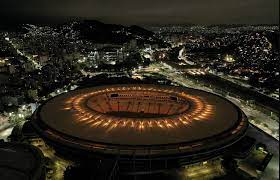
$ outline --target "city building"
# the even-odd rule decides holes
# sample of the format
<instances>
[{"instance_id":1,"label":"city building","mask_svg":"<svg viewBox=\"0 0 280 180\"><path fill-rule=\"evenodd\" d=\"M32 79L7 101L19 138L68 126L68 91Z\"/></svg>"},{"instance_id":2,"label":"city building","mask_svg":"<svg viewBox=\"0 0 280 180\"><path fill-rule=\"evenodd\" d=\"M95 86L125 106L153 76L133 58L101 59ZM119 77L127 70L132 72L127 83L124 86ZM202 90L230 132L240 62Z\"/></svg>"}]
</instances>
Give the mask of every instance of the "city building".
<instances>
[{"instance_id":1,"label":"city building","mask_svg":"<svg viewBox=\"0 0 280 180\"><path fill-rule=\"evenodd\" d=\"M95 55L97 59L98 57L100 58L96 61L99 63L114 65L120 63L124 61L127 55L124 51L123 48L109 47L105 47L99 50L98 49L98 54Z\"/></svg>"}]
</instances>

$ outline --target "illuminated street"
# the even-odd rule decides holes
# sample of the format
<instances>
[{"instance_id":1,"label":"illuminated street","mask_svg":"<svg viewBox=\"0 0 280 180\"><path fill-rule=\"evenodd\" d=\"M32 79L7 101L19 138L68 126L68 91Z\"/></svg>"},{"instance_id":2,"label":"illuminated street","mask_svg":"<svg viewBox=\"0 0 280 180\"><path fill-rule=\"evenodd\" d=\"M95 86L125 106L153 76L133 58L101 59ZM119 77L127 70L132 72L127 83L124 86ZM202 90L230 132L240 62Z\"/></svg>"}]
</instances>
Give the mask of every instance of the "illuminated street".
<instances>
[{"instance_id":1,"label":"illuminated street","mask_svg":"<svg viewBox=\"0 0 280 180\"><path fill-rule=\"evenodd\" d=\"M254 108L250 107L246 102L227 95L226 97L230 100L232 101L242 109L249 118L250 122L266 132L278 140L279 140L279 126L278 117L276 116L270 116L263 113ZM177 83L177 84L198 89L200 89L214 93L220 94L219 93L219 92L214 91L210 88L204 86L198 82L195 82L186 76L184 76L179 73L169 66L164 63L159 63L161 64L153 64L146 68L140 69L134 72L138 74L142 74L157 73L163 75L168 79L172 80L172 81Z\"/></svg>"}]
</instances>

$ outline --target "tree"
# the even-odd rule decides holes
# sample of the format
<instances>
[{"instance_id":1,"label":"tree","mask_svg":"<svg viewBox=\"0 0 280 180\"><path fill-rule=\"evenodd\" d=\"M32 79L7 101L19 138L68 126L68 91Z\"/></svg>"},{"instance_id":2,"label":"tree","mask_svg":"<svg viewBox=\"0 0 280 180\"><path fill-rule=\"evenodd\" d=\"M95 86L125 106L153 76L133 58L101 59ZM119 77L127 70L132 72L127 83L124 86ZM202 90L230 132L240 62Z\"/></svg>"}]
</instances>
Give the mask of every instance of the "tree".
<instances>
[{"instance_id":1,"label":"tree","mask_svg":"<svg viewBox=\"0 0 280 180\"><path fill-rule=\"evenodd\" d=\"M231 157L225 157L222 161L221 163L223 168L229 173L235 172L237 170L238 166L237 161Z\"/></svg>"},{"instance_id":2,"label":"tree","mask_svg":"<svg viewBox=\"0 0 280 180\"><path fill-rule=\"evenodd\" d=\"M90 169L85 166L79 165L75 166L71 166L67 167L65 171L64 172L64 180L75 180L79 179L84 180L91 180L93 179L91 175L92 174Z\"/></svg>"}]
</instances>

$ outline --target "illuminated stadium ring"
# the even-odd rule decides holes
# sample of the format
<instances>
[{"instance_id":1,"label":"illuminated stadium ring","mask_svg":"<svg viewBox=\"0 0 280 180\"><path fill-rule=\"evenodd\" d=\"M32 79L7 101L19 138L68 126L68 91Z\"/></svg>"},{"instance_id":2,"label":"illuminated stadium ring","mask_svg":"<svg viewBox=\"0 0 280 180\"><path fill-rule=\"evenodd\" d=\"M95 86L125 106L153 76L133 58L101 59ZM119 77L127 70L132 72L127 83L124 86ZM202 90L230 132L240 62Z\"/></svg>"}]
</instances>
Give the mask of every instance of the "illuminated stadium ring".
<instances>
[{"instance_id":1,"label":"illuminated stadium ring","mask_svg":"<svg viewBox=\"0 0 280 180\"><path fill-rule=\"evenodd\" d=\"M192 120L203 120L211 117L211 111L212 107L205 102L201 98L194 96L190 96L182 92L177 92L173 90L164 90L152 88L138 87L129 87L115 88L113 87L93 92L89 92L77 95L66 100L63 110L75 110L74 116L75 116L79 123L83 123L88 125L91 127L102 127L106 132L120 127L142 130L147 130L147 128L159 127L162 128L172 128L180 126L185 126L191 123Z\"/></svg>"},{"instance_id":2,"label":"illuminated stadium ring","mask_svg":"<svg viewBox=\"0 0 280 180\"><path fill-rule=\"evenodd\" d=\"M229 101L221 97L211 93L195 89L169 86L147 85L111 85L81 89L73 91L54 97L42 105L34 114L32 121L35 128L44 139L58 147L72 151L81 152L83 150L92 154L105 155L115 155L121 158L138 157L144 159L168 157L167 158L194 156L199 159L198 154L208 154L202 157L210 156L220 151L233 144L243 137L248 127L248 122L246 117L242 111L235 105Z\"/></svg>"}]
</instances>

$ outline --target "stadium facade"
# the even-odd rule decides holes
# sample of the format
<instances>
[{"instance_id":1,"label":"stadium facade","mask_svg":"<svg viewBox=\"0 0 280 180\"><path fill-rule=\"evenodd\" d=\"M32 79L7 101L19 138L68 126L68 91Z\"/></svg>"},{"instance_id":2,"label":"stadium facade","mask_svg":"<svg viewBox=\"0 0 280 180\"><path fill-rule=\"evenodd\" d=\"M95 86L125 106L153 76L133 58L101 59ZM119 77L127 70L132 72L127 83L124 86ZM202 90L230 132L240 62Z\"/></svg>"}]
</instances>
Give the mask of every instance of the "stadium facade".
<instances>
[{"instance_id":1,"label":"stadium facade","mask_svg":"<svg viewBox=\"0 0 280 180\"><path fill-rule=\"evenodd\" d=\"M131 84L129 85L119 85L103 86L81 89L62 94L47 101L36 110L32 118L32 124L39 135L61 155L74 161L93 160L114 162L111 164L117 164L120 172L124 174L141 174L157 172L199 162L233 153L233 147L245 136L248 125L247 117L238 107L223 97L197 89L168 86Z\"/></svg>"}]
</instances>

